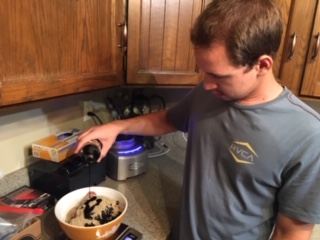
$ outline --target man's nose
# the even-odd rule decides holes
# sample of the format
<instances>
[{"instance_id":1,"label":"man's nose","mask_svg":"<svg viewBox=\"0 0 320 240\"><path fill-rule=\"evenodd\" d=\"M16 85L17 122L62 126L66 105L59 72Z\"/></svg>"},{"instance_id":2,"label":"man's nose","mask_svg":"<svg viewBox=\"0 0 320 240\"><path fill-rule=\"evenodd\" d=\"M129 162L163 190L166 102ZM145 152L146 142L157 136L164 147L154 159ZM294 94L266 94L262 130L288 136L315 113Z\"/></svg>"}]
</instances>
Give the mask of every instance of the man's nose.
<instances>
[{"instance_id":1,"label":"man's nose","mask_svg":"<svg viewBox=\"0 0 320 240\"><path fill-rule=\"evenodd\" d=\"M217 82L208 76L206 74L204 78L203 85L205 90L213 90L217 88L219 86L215 83Z\"/></svg>"}]
</instances>

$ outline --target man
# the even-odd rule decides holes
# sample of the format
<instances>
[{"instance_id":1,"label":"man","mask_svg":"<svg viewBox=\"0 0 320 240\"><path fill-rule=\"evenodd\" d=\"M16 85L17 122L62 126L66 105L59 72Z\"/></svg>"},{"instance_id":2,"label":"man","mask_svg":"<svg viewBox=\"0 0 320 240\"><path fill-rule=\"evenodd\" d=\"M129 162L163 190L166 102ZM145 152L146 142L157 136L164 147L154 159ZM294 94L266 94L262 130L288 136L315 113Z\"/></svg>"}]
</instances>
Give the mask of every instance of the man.
<instances>
[{"instance_id":1,"label":"man","mask_svg":"<svg viewBox=\"0 0 320 240\"><path fill-rule=\"evenodd\" d=\"M198 18L191 32L191 40L195 47L195 57L197 65L205 74L203 81L191 91L187 95L181 102L171 109L131 119L116 121L88 130L79 139L78 151L84 143L92 139L100 139L103 145L102 155L105 155L119 134L160 135L178 130L188 132L188 143L180 210L169 239L180 240L186 239L217 240L263 240L268 239L305 240L309 239L315 223L320 223L320 191L317 185L320 181L320 116L292 94L289 90L278 83L272 72L273 58L279 47L282 33L282 21L280 11L271 0L213 0Z\"/></svg>"}]
</instances>

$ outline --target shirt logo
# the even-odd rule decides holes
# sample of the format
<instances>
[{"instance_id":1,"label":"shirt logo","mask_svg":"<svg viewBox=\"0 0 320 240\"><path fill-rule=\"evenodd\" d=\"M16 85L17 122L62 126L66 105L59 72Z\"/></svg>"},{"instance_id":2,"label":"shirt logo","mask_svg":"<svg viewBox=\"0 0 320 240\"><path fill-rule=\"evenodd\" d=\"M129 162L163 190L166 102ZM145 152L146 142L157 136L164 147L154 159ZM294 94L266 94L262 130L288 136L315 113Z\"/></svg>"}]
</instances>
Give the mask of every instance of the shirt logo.
<instances>
[{"instance_id":1,"label":"shirt logo","mask_svg":"<svg viewBox=\"0 0 320 240\"><path fill-rule=\"evenodd\" d=\"M254 164L256 158L258 158L258 156L254 150L250 145L249 143L245 142L241 142L235 141L230 145L229 150L234 159L237 163L244 164Z\"/></svg>"}]
</instances>

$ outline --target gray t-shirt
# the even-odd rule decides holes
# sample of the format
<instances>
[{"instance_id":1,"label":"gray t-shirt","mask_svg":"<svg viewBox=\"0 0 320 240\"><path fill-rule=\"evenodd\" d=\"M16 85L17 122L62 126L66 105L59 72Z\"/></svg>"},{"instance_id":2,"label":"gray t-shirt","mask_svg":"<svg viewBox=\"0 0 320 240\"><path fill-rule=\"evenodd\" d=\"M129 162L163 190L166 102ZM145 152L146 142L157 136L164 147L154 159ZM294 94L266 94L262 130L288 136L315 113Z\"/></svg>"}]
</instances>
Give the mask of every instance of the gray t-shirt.
<instances>
[{"instance_id":1,"label":"gray t-shirt","mask_svg":"<svg viewBox=\"0 0 320 240\"><path fill-rule=\"evenodd\" d=\"M278 212L298 220L311 223L320 223L320 117L318 113L309 107L296 97L286 87L280 96L274 100L266 103L252 106L245 106L217 99L211 92L204 90L202 83L196 87L178 104L168 111L168 120L181 131L188 132L188 138L182 196L179 215L172 231L172 239L177 240L193 239L210 240L266 240L270 235Z\"/></svg>"}]
</instances>

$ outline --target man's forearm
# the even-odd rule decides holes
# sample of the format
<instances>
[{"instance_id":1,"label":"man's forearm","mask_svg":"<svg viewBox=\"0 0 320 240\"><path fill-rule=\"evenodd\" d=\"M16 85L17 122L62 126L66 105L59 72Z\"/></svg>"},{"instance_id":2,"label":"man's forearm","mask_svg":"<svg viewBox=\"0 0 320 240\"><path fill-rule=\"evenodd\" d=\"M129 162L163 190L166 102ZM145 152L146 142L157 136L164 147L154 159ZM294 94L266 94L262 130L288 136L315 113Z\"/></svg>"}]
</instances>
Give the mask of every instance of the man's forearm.
<instances>
[{"instance_id":1,"label":"man's forearm","mask_svg":"<svg viewBox=\"0 0 320 240\"><path fill-rule=\"evenodd\" d=\"M286 233L282 234L273 234L270 240L310 240L311 232L307 232L305 233L293 234L289 233L285 234Z\"/></svg>"},{"instance_id":2,"label":"man's forearm","mask_svg":"<svg viewBox=\"0 0 320 240\"><path fill-rule=\"evenodd\" d=\"M161 135L172 132L176 130L167 120L167 110L156 112L149 114L136 117L124 120L115 121L112 123L115 127L119 129L119 132L123 134L134 135L141 135L150 136Z\"/></svg>"},{"instance_id":3,"label":"man's forearm","mask_svg":"<svg viewBox=\"0 0 320 240\"><path fill-rule=\"evenodd\" d=\"M296 220L281 214L279 214L276 223L275 227L271 240L309 240L313 230L314 224L306 223Z\"/></svg>"}]
</instances>

